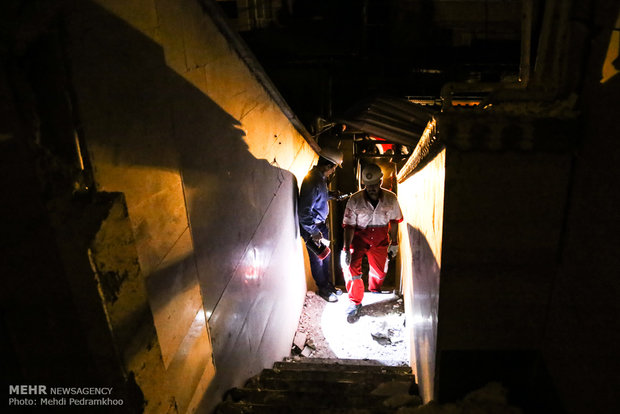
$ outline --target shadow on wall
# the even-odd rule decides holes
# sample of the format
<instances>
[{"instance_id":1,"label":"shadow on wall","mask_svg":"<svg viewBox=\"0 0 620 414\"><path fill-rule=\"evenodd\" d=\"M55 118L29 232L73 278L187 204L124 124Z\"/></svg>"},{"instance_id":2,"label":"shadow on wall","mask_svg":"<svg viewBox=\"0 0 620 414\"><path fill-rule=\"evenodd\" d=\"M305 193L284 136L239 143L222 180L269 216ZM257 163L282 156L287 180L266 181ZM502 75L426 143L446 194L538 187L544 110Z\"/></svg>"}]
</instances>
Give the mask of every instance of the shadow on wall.
<instances>
[{"instance_id":1,"label":"shadow on wall","mask_svg":"<svg viewBox=\"0 0 620 414\"><path fill-rule=\"evenodd\" d=\"M213 310L257 227L282 184L294 182L294 176L289 171L279 168L276 158L272 163L255 157L248 151L240 121L231 116L204 93L168 67L161 47L122 21L92 3L78 29L84 33L78 65L87 65L89 70L74 73L81 86L88 88L89 108L81 108L91 126L98 129L97 134L88 134L89 141L96 139L118 169L145 167L156 172L180 170L191 226L197 264L203 290L205 311ZM144 182L142 189L146 195L156 183ZM136 232L143 230L139 224ZM98 47L89 49L93 43ZM291 215L295 206L291 204Z\"/></svg>"},{"instance_id":2,"label":"shadow on wall","mask_svg":"<svg viewBox=\"0 0 620 414\"><path fill-rule=\"evenodd\" d=\"M290 328L292 337L298 316L290 309L297 299L301 310L303 298L282 298L282 293L298 283L286 269L297 252L290 247L298 237L295 212L296 186L293 174L279 167L275 157L272 163L256 158L249 152L240 123L201 91L166 65L167 60L162 47L91 1L67 5L62 19L53 19L53 29L68 35L61 38L67 55L75 108L79 108L87 161L91 161L97 177L105 183L99 190L125 192L137 239L149 248L141 251L146 261L158 264L145 273L153 314L188 292L197 292L198 303L192 301L193 313L203 310L215 316L218 304L224 314L234 310L233 316L210 321L213 337L215 359L223 388L227 388L240 377L250 376L242 369L256 370L280 353L289 353L290 337L281 334ZM175 390L186 389L175 403L186 408L204 369L204 355L176 355L191 371L174 370L180 377L167 378ZM184 236L189 241L187 255L174 256L174 249ZM170 372L146 367L147 374L172 376ZM135 308L124 310L126 319L133 319L138 303ZM197 68L190 75L205 75L201 68ZM167 383L163 378L150 378L149 381ZM181 55L189 51L166 50ZM190 228L185 225L185 217L189 218ZM179 310L188 303L180 302ZM188 332L177 328L180 335ZM29 64L38 64L35 57Z\"/></svg>"},{"instance_id":3,"label":"shadow on wall","mask_svg":"<svg viewBox=\"0 0 620 414\"><path fill-rule=\"evenodd\" d=\"M179 140L180 161L197 258L197 265L201 272L201 281L209 285L204 297L205 311L213 311L251 239L275 196L284 182L292 183L294 177L291 173L274 166L264 160L254 159L243 140L244 134L238 127L239 122L224 112L204 95L198 95L199 102L188 101L184 92L184 105L175 114L176 136ZM277 226L269 235L275 239L279 233ZM261 245L261 251L276 247ZM294 218L292 211L282 217Z\"/></svg>"},{"instance_id":4,"label":"shadow on wall","mask_svg":"<svg viewBox=\"0 0 620 414\"><path fill-rule=\"evenodd\" d=\"M294 262L299 248L296 212L297 186L294 174L264 160L254 158L248 151L239 123L202 95L195 95L196 102L184 100L185 107L175 114L175 124L179 130L181 165L199 277L205 310L209 317L218 376L204 400L205 405L210 406L225 391L233 385L237 385L274 361L282 358L289 349L291 337L286 330L294 332L295 312L289 305L295 298L293 286L306 283L303 277L303 262ZM282 292L294 293L285 299ZM297 273L302 277L295 281ZM285 337L288 343L281 342Z\"/></svg>"},{"instance_id":5,"label":"shadow on wall","mask_svg":"<svg viewBox=\"0 0 620 414\"><path fill-rule=\"evenodd\" d=\"M434 385L439 293L439 285L440 269L432 250L425 236L421 231L410 224L406 224L411 250L411 263L413 283L413 292L411 308L413 320L409 322L410 329L413 329L413 340L412 344L417 372L419 387L425 401L432 399L434 394Z\"/></svg>"}]
</instances>

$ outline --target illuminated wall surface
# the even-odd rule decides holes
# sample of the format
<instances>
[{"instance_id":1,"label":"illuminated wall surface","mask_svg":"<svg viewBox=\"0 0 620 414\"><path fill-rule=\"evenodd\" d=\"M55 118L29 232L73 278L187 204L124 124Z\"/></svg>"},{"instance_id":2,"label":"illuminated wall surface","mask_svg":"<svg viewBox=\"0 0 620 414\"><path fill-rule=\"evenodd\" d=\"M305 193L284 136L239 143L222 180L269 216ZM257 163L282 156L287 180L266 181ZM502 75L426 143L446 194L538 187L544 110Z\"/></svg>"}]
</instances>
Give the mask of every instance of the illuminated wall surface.
<instances>
[{"instance_id":1,"label":"illuminated wall surface","mask_svg":"<svg viewBox=\"0 0 620 414\"><path fill-rule=\"evenodd\" d=\"M139 274L134 286L121 285L118 301L106 305L113 328L123 326L125 316L148 304L156 332L156 345L125 355L127 368L135 373L137 382L148 401L147 411L165 412L173 399L181 412L214 403L222 392L287 354L306 290L302 251L297 229L294 203L297 187L316 155L255 78L196 1L163 0L131 2L103 1L81 2L66 16L69 36L68 51L83 124L83 130L98 192L123 192L133 233ZM104 260L99 266L115 266Z\"/></svg>"},{"instance_id":2,"label":"illuminated wall surface","mask_svg":"<svg viewBox=\"0 0 620 414\"><path fill-rule=\"evenodd\" d=\"M401 257L401 274L403 294L405 298L406 312L410 335L412 368L414 368L421 394L426 401L432 400L435 369L435 358L438 316L439 284L441 260L445 160L445 150L439 153L425 168L398 185L399 198L405 221L400 225Z\"/></svg>"}]
</instances>

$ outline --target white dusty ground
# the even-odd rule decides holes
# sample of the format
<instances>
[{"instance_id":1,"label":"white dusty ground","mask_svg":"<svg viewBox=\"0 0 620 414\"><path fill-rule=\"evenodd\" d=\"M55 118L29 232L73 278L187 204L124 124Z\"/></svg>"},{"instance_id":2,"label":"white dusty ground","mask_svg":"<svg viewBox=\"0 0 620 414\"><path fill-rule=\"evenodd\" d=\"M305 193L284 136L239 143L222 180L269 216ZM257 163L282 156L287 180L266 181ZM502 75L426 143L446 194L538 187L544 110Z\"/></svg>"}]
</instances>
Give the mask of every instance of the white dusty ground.
<instances>
[{"instance_id":1,"label":"white dusty ground","mask_svg":"<svg viewBox=\"0 0 620 414\"><path fill-rule=\"evenodd\" d=\"M298 331L306 336L306 346L301 358L369 359L381 362L386 365L409 365L409 339L406 333L402 299L394 294L365 294L360 319L355 323L351 324L346 321L346 311L349 301L345 291L337 303L328 303L313 292L308 292L299 324ZM298 354L302 347L293 347L293 354Z\"/></svg>"},{"instance_id":2,"label":"white dusty ground","mask_svg":"<svg viewBox=\"0 0 620 414\"><path fill-rule=\"evenodd\" d=\"M365 294L360 320L353 324L347 323L345 310L349 302L345 292L336 303L328 303L313 292L308 292L299 324L296 345L292 346L291 360L302 361L309 358L348 359L380 361L384 365L409 365L409 340L406 334L402 299L395 295L381 295ZM456 403L438 404L432 401L420 406L421 400L410 395L400 394L391 394L389 406L397 409L397 414L461 414L465 413L488 414L523 414L522 410L507 403L507 391L501 384L492 382L479 389L472 392ZM394 393L401 392L394 388L387 391Z\"/></svg>"}]
</instances>

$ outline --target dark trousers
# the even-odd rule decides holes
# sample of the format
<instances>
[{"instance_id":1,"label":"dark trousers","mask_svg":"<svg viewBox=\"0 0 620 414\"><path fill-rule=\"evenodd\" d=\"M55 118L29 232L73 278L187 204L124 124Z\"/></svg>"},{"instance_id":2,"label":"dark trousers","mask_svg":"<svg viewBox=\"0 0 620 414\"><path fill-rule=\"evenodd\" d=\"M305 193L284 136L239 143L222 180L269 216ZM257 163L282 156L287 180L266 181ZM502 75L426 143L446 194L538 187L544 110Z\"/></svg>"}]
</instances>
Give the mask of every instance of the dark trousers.
<instances>
[{"instance_id":1,"label":"dark trousers","mask_svg":"<svg viewBox=\"0 0 620 414\"><path fill-rule=\"evenodd\" d=\"M316 254L309 249L307 249L308 253L312 276L319 290L325 289L331 285L331 275L330 256L331 254L322 260L318 258ZM323 235L324 238L329 240L329 231L325 223L322 223L317 226ZM313 243L312 238L306 233L302 231L302 236L306 243Z\"/></svg>"}]
</instances>

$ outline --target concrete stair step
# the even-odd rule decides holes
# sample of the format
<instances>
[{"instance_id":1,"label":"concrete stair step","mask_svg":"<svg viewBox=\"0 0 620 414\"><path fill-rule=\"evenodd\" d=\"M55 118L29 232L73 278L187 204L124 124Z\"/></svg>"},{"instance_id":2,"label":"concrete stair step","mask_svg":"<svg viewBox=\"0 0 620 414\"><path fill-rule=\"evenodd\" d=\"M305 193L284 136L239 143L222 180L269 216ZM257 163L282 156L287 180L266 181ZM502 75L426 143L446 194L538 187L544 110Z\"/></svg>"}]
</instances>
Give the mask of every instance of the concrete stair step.
<instances>
[{"instance_id":1,"label":"concrete stair step","mask_svg":"<svg viewBox=\"0 0 620 414\"><path fill-rule=\"evenodd\" d=\"M417 394L417 385L410 367L401 365L385 366L375 361L361 360L318 360L306 359L302 361L283 361L274 363L273 369L265 369L258 375L249 379L242 387L232 389L227 392L222 403L216 409L215 414L260 413L278 414L283 413L306 414L393 414L398 409L385 405L388 403L394 406L395 402L390 396L397 397L398 404L419 404L422 400L412 394Z\"/></svg>"},{"instance_id":2,"label":"concrete stair step","mask_svg":"<svg viewBox=\"0 0 620 414\"><path fill-rule=\"evenodd\" d=\"M220 404L217 408L214 414L246 414L250 413L255 414L393 414L397 411L393 409L383 407L379 409L374 408L330 407L319 408L313 407L278 406L258 404L250 404L242 402L235 403L227 401Z\"/></svg>"},{"instance_id":3,"label":"concrete stair step","mask_svg":"<svg viewBox=\"0 0 620 414\"><path fill-rule=\"evenodd\" d=\"M340 361L348 361L343 363L339 362L324 363L318 362L305 362L290 362L282 361L274 363L273 370L308 371L315 371L358 372L381 373L404 374L411 374L412 372L410 366L391 366L376 364L366 364L362 365L353 363L357 360L337 360Z\"/></svg>"},{"instance_id":4,"label":"concrete stair step","mask_svg":"<svg viewBox=\"0 0 620 414\"><path fill-rule=\"evenodd\" d=\"M407 369L409 367L401 361L396 361L390 362L365 359L353 359L331 358L301 358L297 359L288 357L274 364L288 363L302 364L316 364L343 365L366 366L375 366L403 368Z\"/></svg>"},{"instance_id":5,"label":"concrete stair step","mask_svg":"<svg viewBox=\"0 0 620 414\"><path fill-rule=\"evenodd\" d=\"M261 374L248 380L245 385L246 387L267 388L274 387L278 384L289 383L288 387L293 387L297 383L306 383L309 385L313 383L334 384L354 383L359 384L366 384L370 387L375 387L381 383L389 382L393 381L406 382L411 384L415 383L415 376L412 374L362 372L356 371L307 371L295 370L293 371L264 369Z\"/></svg>"},{"instance_id":6,"label":"concrete stair step","mask_svg":"<svg viewBox=\"0 0 620 414\"><path fill-rule=\"evenodd\" d=\"M252 405L260 405L283 406L295 408L312 407L316 409L329 408L340 408L363 407L366 409L371 409L376 412L384 409L383 402L386 397L373 395L366 393L341 393L333 392L328 388L311 392L306 390L302 391L270 390L243 388L236 388L229 391L227 398L233 402L241 402Z\"/></svg>"},{"instance_id":7,"label":"concrete stair step","mask_svg":"<svg viewBox=\"0 0 620 414\"><path fill-rule=\"evenodd\" d=\"M367 394L373 391L381 383L389 383L393 384L398 383L403 388L411 387L412 381L408 380L402 381L393 380L381 381L374 378L364 379L355 378L343 379L337 379L328 381L322 380L310 380L303 378L282 379L280 378L259 378L261 379L251 380L246 383L244 388L248 388L272 390L300 391L309 392L325 392L328 388L330 393L335 393L340 394L344 393L357 394Z\"/></svg>"}]
</instances>

